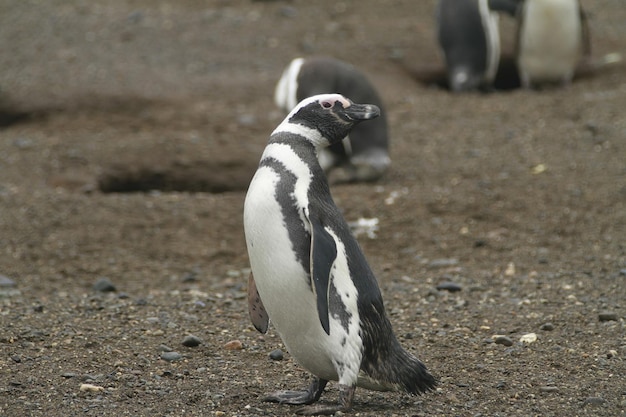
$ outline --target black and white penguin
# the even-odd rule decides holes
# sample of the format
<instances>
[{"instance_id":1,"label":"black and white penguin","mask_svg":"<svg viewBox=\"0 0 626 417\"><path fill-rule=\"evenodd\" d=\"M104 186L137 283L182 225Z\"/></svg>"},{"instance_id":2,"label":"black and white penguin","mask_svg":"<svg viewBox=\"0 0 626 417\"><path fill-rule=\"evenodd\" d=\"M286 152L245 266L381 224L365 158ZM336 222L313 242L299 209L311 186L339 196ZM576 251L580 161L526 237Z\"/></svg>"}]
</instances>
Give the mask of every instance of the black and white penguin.
<instances>
[{"instance_id":1,"label":"black and white penguin","mask_svg":"<svg viewBox=\"0 0 626 417\"><path fill-rule=\"evenodd\" d=\"M436 16L438 41L445 58L448 78L448 84L451 91L458 92L469 91L479 89L490 89L497 73L500 57L500 40L498 22L498 12L505 12L513 17L516 13L519 1L513 0L440 0L437 6Z\"/></svg>"},{"instance_id":2,"label":"black and white penguin","mask_svg":"<svg viewBox=\"0 0 626 417\"><path fill-rule=\"evenodd\" d=\"M590 54L590 37L585 14L578 0L524 0L519 17L516 59L521 83L524 88L530 88L544 84L552 84L559 83L565 86L572 81L577 67L583 57Z\"/></svg>"},{"instance_id":3,"label":"black and white penguin","mask_svg":"<svg viewBox=\"0 0 626 417\"><path fill-rule=\"evenodd\" d=\"M266 332L270 320L280 335L286 347L297 362L314 376L311 386L305 391L280 391L267 395L266 401L308 406L319 399L328 381L339 381L340 400L338 405L312 405L297 411L303 414L329 414L350 409L356 386L377 390L403 390L413 395L434 389L436 381L422 362L402 348L395 336L385 310L377 281L349 227L332 199L327 180L316 156L320 149L339 142L359 123L379 116L379 109L374 105L354 103L340 94L328 94L309 97L298 104L271 135L249 187L244 204L244 229L252 273L249 279L249 311L254 326L262 332Z\"/></svg>"},{"instance_id":4,"label":"black and white penguin","mask_svg":"<svg viewBox=\"0 0 626 417\"><path fill-rule=\"evenodd\" d=\"M334 93L343 94L356 102L371 103L381 108L381 116L366 125L357 125L352 131L349 137L320 151L319 156L320 163L327 175L336 168L340 169L335 174L338 182L371 181L379 179L387 170L390 164L387 120L382 101L374 86L363 73L352 65L340 60L328 57L295 58L284 71L275 89L274 99L277 106L286 112L291 111L302 99L319 94Z\"/></svg>"}]
</instances>

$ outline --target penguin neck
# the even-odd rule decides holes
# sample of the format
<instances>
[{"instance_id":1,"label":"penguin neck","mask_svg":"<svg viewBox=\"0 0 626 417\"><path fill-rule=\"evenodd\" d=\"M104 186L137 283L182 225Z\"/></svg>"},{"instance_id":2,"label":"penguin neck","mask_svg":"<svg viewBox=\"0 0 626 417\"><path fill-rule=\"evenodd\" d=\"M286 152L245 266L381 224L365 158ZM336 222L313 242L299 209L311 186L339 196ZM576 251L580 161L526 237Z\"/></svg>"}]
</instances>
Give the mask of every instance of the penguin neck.
<instances>
[{"instance_id":1,"label":"penguin neck","mask_svg":"<svg viewBox=\"0 0 626 417\"><path fill-rule=\"evenodd\" d=\"M288 116L273 132L272 136L281 133L290 134L300 136L303 140L311 143L316 148L321 148L326 147L330 144L330 140L322 135L320 131L316 129L308 127L302 124L292 122Z\"/></svg>"},{"instance_id":2,"label":"penguin neck","mask_svg":"<svg viewBox=\"0 0 626 417\"><path fill-rule=\"evenodd\" d=\"M301 137L301 135L290 132L280 131L272 134L262 157L262 161L268 159L274 159L281 162L286 170L291 171L300 178L309 177L307 178L320 176L325 179L325 176L319 163L318 156L319 148L306 138Z\"/></svg>"}]
</instances>

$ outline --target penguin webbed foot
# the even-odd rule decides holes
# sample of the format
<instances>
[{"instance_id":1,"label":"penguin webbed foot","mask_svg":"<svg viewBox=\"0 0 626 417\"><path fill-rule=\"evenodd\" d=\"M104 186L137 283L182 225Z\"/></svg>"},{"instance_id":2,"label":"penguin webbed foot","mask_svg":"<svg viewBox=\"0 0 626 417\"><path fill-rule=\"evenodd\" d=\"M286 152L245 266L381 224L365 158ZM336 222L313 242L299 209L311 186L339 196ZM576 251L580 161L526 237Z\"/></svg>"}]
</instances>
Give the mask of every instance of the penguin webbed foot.
<instances>
[{"instance_id":1,"label":"penguin webbed foot","mask_svg":"<svg viewBox=\"0 0 626 417\"><path fill-rule=\"evenodd\" d=\"M317 378L314 378L309 387L305 390L300 391L290 390L277 391L266 395L263 399L264 402L275 402L280 404L299 405L308 405L318 401L328 381Z\"/></svg>"},{"instance_id":2,"label":"penguin webbed foot","mask_svg":"<svg viewBox=\"0 0 626 417\"><path fill-rule=\"evenodd\" d=\"M333 415L340 411L344 412L351 409L356 387L341 384L339 385L340 393L339 403L335 405L319 404L311 405L297 409L295 413L299 415Z\"/></svg>"}]
</instances>

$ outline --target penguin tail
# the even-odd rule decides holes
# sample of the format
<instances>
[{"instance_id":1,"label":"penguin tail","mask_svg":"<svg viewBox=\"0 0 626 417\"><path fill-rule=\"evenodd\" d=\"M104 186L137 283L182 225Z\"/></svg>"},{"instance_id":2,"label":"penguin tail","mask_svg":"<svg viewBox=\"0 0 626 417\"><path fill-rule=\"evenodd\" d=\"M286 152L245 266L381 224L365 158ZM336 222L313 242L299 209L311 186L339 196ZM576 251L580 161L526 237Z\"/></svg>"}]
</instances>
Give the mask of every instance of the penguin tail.
<instances>
[{"instance_id":1,"label":"penguin tail","mask_svg":"<svg viewBox=\"0 0 626 417\"><path fill-rule=\"evenodd\" d=\"M438 383L437 379L430 373L424 363L402 347L393 333L389 322L385 319L384 327L388 327L382 332L387 335L391 334L391 337L376 337L374 332L364 332L370 336L364 336L364 355L361 367L362 373L365 377L360 379L358 385L365 388L383 391L388 390L404 391L412 395L416 395L435 390Z\"/></svg>"},{"instance_id":2,"label":"penguin tail","mask_svg":"<svg viewBox=\"0 0 626 417\"><path fill-rule=\"evenodd\" d=\"M413 396L434 390L438 382L434 376L430 373L423 362L400 346L399 342L395 341L395 346L392 350L392 355L389 360L393 369L392 373L387 375L387 379L392 383Z\"/></svg>"}]
</instances>

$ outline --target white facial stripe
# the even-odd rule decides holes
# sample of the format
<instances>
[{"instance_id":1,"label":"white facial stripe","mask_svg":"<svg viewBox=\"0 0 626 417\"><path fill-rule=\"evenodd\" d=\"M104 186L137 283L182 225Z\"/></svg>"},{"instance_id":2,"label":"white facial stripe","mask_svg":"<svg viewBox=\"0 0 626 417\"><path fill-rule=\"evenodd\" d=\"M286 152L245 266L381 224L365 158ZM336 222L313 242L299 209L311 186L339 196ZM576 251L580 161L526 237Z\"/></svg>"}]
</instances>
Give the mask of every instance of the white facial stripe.
<instances>
[{"instance_id":1,"label":"white facial stripe","mask_svg":"<svg viewBox=\"0 0 626 417\"><path fill-rule=\"evenodd\" d=\"M304 58L295 58L284 71L275 89L274 100L277 106L285 111L289 111L297 105L297 97L298 81L297 79L301 68L304 62Z\"/></svg>"}]
</instances>

